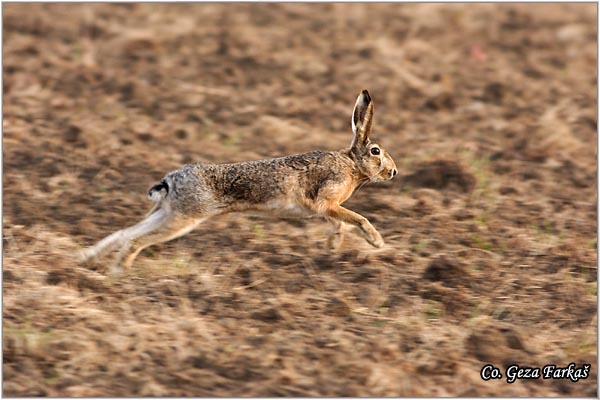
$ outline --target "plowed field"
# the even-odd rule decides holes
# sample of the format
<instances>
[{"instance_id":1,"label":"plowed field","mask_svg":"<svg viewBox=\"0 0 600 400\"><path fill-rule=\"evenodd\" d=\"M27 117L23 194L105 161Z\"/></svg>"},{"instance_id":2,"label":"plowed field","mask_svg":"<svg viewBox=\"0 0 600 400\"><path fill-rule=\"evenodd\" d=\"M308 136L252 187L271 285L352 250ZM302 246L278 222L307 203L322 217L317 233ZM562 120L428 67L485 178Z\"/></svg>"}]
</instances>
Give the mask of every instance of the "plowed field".
<instances>
[{"instance_id":1,"label":"plowed field","mask_svg":"<svg viewBox=\"0 0 600 400\"><path fill-rule=\"evenodd\" d=\"M597 396L597 192L596 4L27 4L3 5L3 392L9 396ZM372 249L360 236L348 235L340 251L329 252L325 245L332 226L317 218L293 221L232 215L211 220L183 238L145 250L123 277L108 274L109 258L87 267L77 264L76 253L117 229L136 223L151 208L145 192L168 172L190 162L233 162L281 156L317 149L338 150L351 144L350 116L357 94L367 88L375 102L374 134L395 159L400 173L393 181L365 186L344 205L367 217L387 241L383 250ZM481 380L479 371L489 362L504 371L509 364L566 366L592 364L590 376L575 383L567 379Z\"/></svg>"}]
</instances>

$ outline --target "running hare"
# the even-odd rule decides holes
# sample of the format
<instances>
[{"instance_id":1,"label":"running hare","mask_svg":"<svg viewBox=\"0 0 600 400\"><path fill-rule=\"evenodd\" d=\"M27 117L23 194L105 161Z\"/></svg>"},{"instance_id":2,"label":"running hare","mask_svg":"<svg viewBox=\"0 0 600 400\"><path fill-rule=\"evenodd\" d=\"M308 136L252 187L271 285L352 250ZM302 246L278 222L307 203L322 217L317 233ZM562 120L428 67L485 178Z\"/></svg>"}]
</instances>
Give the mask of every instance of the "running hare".
<instances>
[{"instance_id":1,"label":"running hare","mask_svg":"<svg viewBox=\"0 0 600 400\"><path fill-rule=\"evenodd\" d=\"M353 140L349 149L337 151L315 151L279 158L230 164L190 164L167 174L162 181L149 189L148 198L157 203L144 220L131 227L115 232L82 253L82 261L88 262L112 250L119 249L112 271L118 273L121 265L129 268L141 250L151 245L177 238L191 231L207 218L232 212L245 212L287 217L323 216L336 226L336 233L329 238L329 248L335 248L341 243L343 224L355 225L369 243L378 248L384 245L382 237L366 218L340 205L365 183L392 179L397 173L396 165L388 153L370 139L373 111L373 103L368 92L364 89L356 101L352 117Z\"/></svg>"}]
</instances>

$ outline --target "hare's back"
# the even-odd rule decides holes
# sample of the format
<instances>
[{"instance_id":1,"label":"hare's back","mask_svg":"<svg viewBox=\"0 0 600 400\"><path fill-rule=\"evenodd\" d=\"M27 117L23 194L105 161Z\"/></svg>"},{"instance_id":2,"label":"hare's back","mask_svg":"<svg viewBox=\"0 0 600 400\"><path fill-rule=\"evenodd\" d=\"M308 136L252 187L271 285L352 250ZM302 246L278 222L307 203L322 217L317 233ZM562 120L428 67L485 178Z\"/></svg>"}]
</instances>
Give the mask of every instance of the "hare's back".
<instances>
[{"instance_id":1,"label":"hare's back","mask_svg":"<svg viewBox=\"0 0 600 400\"><path fill-rule=\"evenodd\" d=\"M223 164L207 166L204 174L207 182L212 184L216 192L223 194L224 198L234 201L241 201L253 204L263 204L275 199L292 197L300 190L306 187L309 181L322 181L332 174L329 166L333 153L318 151L306 153L271 159L260 160L231 164Z\"/></svg>"},{"instance_id":2,"label":"hare's back","mask_svg":"<svg viewBox=\"0 0 600 400\"><path fill-rule=\"evenodd\" d=\"M189 164L171 175L179 199L192 198L216 205L220 208L242 209L247 208L269 208L274 205L281 206L298 198L299 195L309 200L315 200L325 187L337 184L347 179L348 163L335 152L315 151L278 158L227 164Z\"/></svg>"},{"instance_id":3,"label":"hare's back","mask_svg":"<svg viewBox=\"0 0 600 400\"><path fill-rule=\"evenodd\" d=\"M236 199L245 199L252 202L263 202L274 197L295 193L299 190L314 190L314 185L322 185L326 182L343 179L347 173L347 164L339 160L338 152L313 151L305 153L270 159L252 161L233 164L224 164L216 165L214 171L215 181L221 184L220 188L223 193Z\"/></svg>"}]
</instances>

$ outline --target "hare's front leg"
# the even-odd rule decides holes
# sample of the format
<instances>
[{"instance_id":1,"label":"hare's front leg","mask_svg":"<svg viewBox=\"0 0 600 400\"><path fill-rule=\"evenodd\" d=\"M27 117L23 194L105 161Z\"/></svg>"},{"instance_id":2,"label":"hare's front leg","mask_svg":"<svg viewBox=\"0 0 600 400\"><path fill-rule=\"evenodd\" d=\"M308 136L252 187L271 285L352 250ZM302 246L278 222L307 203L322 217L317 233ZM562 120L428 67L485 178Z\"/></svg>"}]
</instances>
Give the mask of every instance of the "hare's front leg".
<instances>
[{"instance_id":1,"label":"hare's front leg","mask_svg":"<svg viewBox=\"0 0 600 400\"><path fill-rule=\"evenodd\" d=\"M338 221L342 223L347 223L357 227L368 242L373 246L379 248L383 247L384 241L379 233L366 218L357 213L338 205L329 208L326 212L326 215L330 218Z\"/></svg>"},{"instance_id":2,"label":"hare's front leg","mask_svg":"<svg viewBox=\"0 0 600 400\"><path fill-rule=\"evenodd\" d=\"M333 233L329 237L327 241L327 248L331 251L337 251L340 247L343 240L344 234L344 223L338 220L333 219L331 218L327 219L332 223L334 228Z\"/></svg>"}]
</instances>

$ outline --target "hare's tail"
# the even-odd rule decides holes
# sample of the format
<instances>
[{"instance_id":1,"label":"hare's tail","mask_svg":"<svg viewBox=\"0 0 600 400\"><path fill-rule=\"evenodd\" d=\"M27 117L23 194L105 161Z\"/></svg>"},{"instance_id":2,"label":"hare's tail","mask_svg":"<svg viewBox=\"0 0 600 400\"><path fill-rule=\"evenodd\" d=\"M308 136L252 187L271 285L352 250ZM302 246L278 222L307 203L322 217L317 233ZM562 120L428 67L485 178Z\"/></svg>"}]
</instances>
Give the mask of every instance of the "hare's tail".
<instances>
[{"instance_id":1,"label":"hare's tail","mask_svg":"<svg viewBox=\"0 0 600 400\"><path fill-rule=\"evenodd\" d=\"M164 178L161 182L155 185L149 190L148 195L148 199L154 202L159 202L165 198L168 195L170 188L168 183Z\"/></svg>"}]
</instances>

